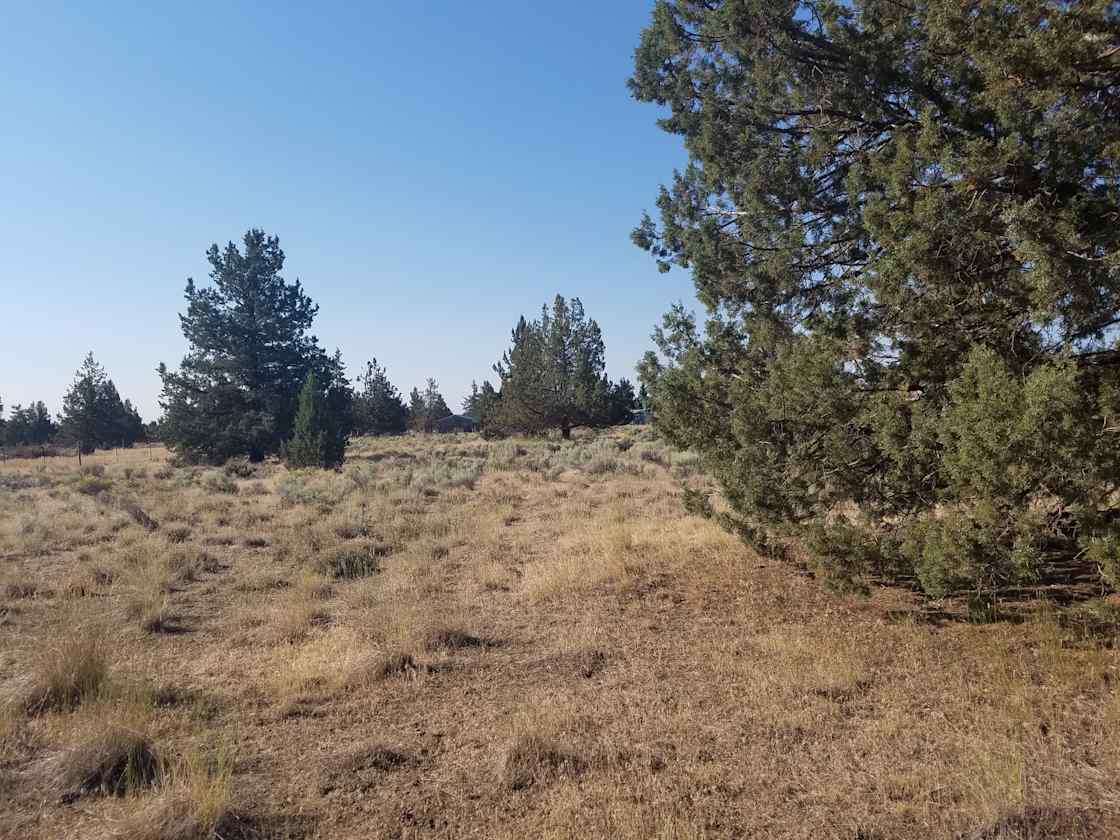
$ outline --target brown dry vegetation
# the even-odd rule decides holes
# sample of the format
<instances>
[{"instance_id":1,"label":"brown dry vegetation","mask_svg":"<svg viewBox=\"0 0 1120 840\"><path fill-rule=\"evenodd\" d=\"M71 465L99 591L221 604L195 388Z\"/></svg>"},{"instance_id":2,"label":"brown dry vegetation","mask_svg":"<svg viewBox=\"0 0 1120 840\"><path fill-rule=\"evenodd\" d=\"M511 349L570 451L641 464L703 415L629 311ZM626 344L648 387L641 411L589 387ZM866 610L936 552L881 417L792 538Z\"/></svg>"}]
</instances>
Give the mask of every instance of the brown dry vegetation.
<instances>
[{"instance_id":1,"label":"brown dry vegetation","mask_svg":"<svg viewBox=\"0 0 1120 840\"><path fill-rule=\"evenodd\" d=\"M231 470L170 466L164 452L99 453L84 474L64 459L7 462L0 474L0 838L204 838L530 837L1037 838L1120 836L1120 701L1115 612L1106 602L1060 613L1041 603L1012 620L979 626L927 608L901 590L882 589L868 599L832 597L807 575L753 553L710 521L683 513L680 482L702 485L695 457L662 448L648 430L628 430L566 442L414 437L356 441L342 472L291 473L277 463Z\"/></svg>"}]
</instances>

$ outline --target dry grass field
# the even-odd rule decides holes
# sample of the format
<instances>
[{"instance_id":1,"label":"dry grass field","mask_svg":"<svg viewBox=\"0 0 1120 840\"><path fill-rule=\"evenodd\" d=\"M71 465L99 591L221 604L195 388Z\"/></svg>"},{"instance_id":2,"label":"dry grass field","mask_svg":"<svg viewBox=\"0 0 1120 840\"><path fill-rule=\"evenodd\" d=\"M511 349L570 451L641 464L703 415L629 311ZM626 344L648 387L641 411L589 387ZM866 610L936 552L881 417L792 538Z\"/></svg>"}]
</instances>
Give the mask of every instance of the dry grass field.
<instances>
[{"instance_id":1,"label":"dry grass field","mask_svg":"<svg viewBox=\"0 0 1120 840\"><path fill-rule=\"evenodd\" d=\"M879 589L871 598L837 597L788 565L756 555L711 522L683 512L681 485L703 486L695 458L666 450L648 430L627 429L570 441L487 441L471 436L357 440L342 472L290 472L278 463L220 468L172 467L161 449L98 453L81 473L72 458L6 462L0 474L0 838L115 838L146 840L282 838L904 838L1103 838L1120 836L1120 699L1115 610L1106 600L1061 613L1040 603L1016 620L978 626L926 607L902 589Z\"/></svg>"}]
</instances>

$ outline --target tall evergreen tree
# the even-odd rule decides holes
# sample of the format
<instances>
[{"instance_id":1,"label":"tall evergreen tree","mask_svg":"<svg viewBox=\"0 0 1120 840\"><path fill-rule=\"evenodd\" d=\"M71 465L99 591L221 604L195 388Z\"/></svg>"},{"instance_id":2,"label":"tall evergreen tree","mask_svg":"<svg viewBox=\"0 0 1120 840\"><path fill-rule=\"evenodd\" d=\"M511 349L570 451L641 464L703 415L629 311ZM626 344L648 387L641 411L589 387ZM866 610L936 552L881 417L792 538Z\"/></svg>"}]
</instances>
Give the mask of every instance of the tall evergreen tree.
<instances>
[{"instance_id":1,"label":"tall evergreen tree","mask_svg":"<svg viewBox=\"0 0 1120 840\"><path fill-rule=\"evenodd\" d=\"M130 447L144 437L144 425L141 417L128 399L122 400L113 382L110 378L105 384L102 398L104 415L100 436L101 441L109 445L121 447Z\"/></svg>"},{"instance_id":2,"label":"tall evergreen tree","mask_svg":"<svg viewBox=\"0 0 1120 840\"><path fill-rule=\"evenodd\" d=\"M318 309L297 280L289 284L281 275L285 258L277 238L255 229L245 233L242 250L231 241L223 250L213 244L207 254L212 285L201 289L189 278L186 287L187 312L180 316L181 329L190 346L177 372L161 366L164 441L188 458L220 461L243 454L256 461L275 451L291 436L298 393L312 371L326 392L344 379L340 357L327 355L309 331Z\"/></svg>"},{"instance_id":3,"label":"tall evergreen tree","mask_svg":"<svg viewBox=\"0 0 1120 840\"><path fill-rule=\"evenodd\" d=\"M36 401L26 409L20 410L13 410L10 423L18 425L19 431L19 440L15 443L39 446L48 443L58 430L45 404L41 401Z\"/></svg>"},{"instance_id":4,"label":"tall evergreen tree","mask_svg":"<svg viewBox=\"0 0 1120 840\"><path fill-rule=\"evenodd\" d=\"M409 395L408 418L408 423L409 427L415 430L422 430L424 425L426 412L423 396L417 387L413 387Z\"/></svg>"},{"instance_id":5,"label":"tall evergreen tree","mask_svg":"<svg viewBox=\"0 0 1120 840\"><path fill-rule=\"evenodd\" d=\"M464 415L478 422L480 418L480 410L481 392L476 381L472 380L470 394L463 400L462 409Z\"/></svg>"},{"instance_id":6,"label":"tall evergreen tree","mask_svg":"<svg viewBox=\"0 0 1120 840\"><path fill-rule=\"evenodd\" d=\"M501 395L487 379L480 388L478 398L475 403L479 428L485 437L490 437L500 435L504 432L501 425Z\"/></svg>"},{"instance_id":7,"label":"tall evergreen tree","mask_svg":"<svg viewBox=\"0 0 1120 840\"><path fill-rule=\"evenodd\" d=\"M633 418L633 412L640 406L632 384L627 378L623 378L610 386L608 397L608 421L610 425L622 425L630 423Z\"/></svg>"},{"instance_id":8,"label":"tall evergreen tree","mask_svg":"<svg viewBox=\"0 0 1120 840\"><path fill-rule=\"evenodd\" d=\"M570 303L558 294L551 308L543 305L540 320L529 322L522 316L512 331L510 348L493 368L501 380L502 423L508 430L533 433L555 428L567 439L573 427L609 425L609 382L604 374L605 349L600 329L595 320L587 318L580 300L574 297Z\"/></svg>"},{"instance_id":9,"label":"tall evergreen tree","mask_svg":"<svg viewBox=\"0 0 1120 840\"><path fill-rule=\"evenodd\" d=\"M108 446L112 444L112 406L109 389L110 383L103 367L97 363L90 351L76 373L74 381L64 396L60 423L62 432L76 443L79 453L89 453L99 446Z\"/></svg>"},{"instance_id":10,"label":"tall evergreen tree","mask_svg":"<svg viewBox=\"0 0 1120 840\"><path fill-rule=\"evenodd\" d=\"M435 379L429 378L426 383L424 392L414 388L410 395L410 418L409 422L412 428L429 433L434 430L436 422L452 414L439 390L438 384Z\"/></svg>"},{"instance_id":11,"label":"tall evergreen tree","mask_svg":"<svg viewBox=\"0 0 1120 840\"><path fill-rule=\"evenodd\" d=\"M440 391L436 379L428 378L424 394L424 400L430 424L451 415L452 413Z\"/></svg>"},{"instance_id":12,"label":"tall evergreen tree","mask_svg":"<svg viewBox=\"0 0 1120 840\"><path fill-rule=\"evenodd\" d=\"M703 328L680 306L669 313L655 335L661 356L649 355L641 366L658 427L679 446L695 448L722 485L740 533L762 540L789 530L804 536L838 583L849 584L869 570L915 573L930 594L1033 578L1056 549L1091 551L1103 568L1120 572L1114 489L1120 479L1120 351L1115 338L1120 319L1120 61L1120 10L1115 2L985 4L938 0L903 5L890 0L662 0L642 36L630 85L635 97L667 108L660 127L683 138L691 162L658 197L660 223L645 217L633 236L664 268L690 268L708 319Z\"/></svg>"},{"instance_id":13,"label":"tall evergreen tree","mask_svg":"<svg viewBox=\"0 0 1120 840\"><path fill-rule=\"evenodd\" d=\"M395 386L389 381L386 370L373 359L367 363L366 370L358 379L360 390L355 399L355 431L360 434L398 434L406 431L408 420L408 409Z\"/></svg>"},{"instance_id":14,"label":"tall evergreen tree","mask_svg":"<svg viewBox=\"0 0 1120 840\"><path fill-rule=\"evenodd\" d=\"M289 466L331 468L339 466L343 461L350 425L344 413L345 409L338 397L332 401L331 396L321 388L313 370L308 376L300 392L295 420L293 438L286 444L286 455Z\"/></svg>"}]
</instances>

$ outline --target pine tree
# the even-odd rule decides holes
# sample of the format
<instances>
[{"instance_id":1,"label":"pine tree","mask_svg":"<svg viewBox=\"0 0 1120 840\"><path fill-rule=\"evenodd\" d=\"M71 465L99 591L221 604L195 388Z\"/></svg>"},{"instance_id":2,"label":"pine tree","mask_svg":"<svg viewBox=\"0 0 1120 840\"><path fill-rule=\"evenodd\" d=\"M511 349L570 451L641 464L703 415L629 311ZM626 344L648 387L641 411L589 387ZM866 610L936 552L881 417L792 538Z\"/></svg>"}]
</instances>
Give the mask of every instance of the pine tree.
<instances>
[{"instance_id":1,"label":"pine tree","mask_svg":"<svg viewBox=\"0 0 1120 840\"><path fill-rule=\"evenodd\" d=\"M28 408L28 428L27 443L40 446L48 443L57 432L57 428L44 402L38 400Z\"/></svg>"},{"instance_id":2,"label":"pine tree","mask_svg":"<svg viewBox=\"0 0 1120 840\"><path fill-rule=\"evenodd\" d=\"M623 425L632 422L634 411L640 406L632 384L627 378L623 378L610 386L608 397L608 421L610 425Z\"/></svg>"},{"instance_id":3,"label":"pine tree","mask_svg":"<svg viewBox=\"0 0 1120 840\"><path fill-rule=\"evenodd\" d=\"M496 437L505 434L501 421L502 410L500 394L487 379L481 387L477 401L478 423L480 432L486 437Z\"/></svg>"},{"instance_id":4,"label":"pine tree","mask_svg":"<svg viewBox=\"0 0 1120 840\"><path fill-rule=\"evenodd\" d=\"M297 413L294 423L294 434L286 449L286 458L289 467L320 467L325 465L327 448L326 415L326 407L324 393L320 390L315 374L311 373L307 378L299 396Z\"/></svg>"},{"instance_id":5,"label":"pine tree","mask_svg":"<svg viewBox=\"0 0 1120 840\"><path fill-rule=\"evenodd\" d=\"M471 418L477 423L480 418L480 409L481 393L476 381L472 380L470 393L464 400L462 406L463 415Z\"/></svg>"},{"instance_id":6,"label":"pine tree","mask_svg":"<svg viewBox=\"0 0 1120 840\"><path fill-rule=\"evenodd\" d=\"M290 284L281 276L285 258L277 238L252 229L244 235L243 250L231 242L222 250L213 244L206 255L211 265L211 287L199 289L190 278L186 287L187 313L180 316L181 329L190 346L178 372L159 365L163 388L160 405L164 408L163 440L187 459L218 462L240 454L257 461L274 452L291 436L298 393L312 371L326 392L345 381L339 356L329 357L309 331L318 309L297 280Z\"/></svg>"},{"instance_id":7,"label":"pine tree","mask_svg":"<svg viewBox=\"0 0 1120 840\"><path fill-rule=\"evenodd\" d=\"M398 434L406 431L408 420L408 410L395 386L389 381L386 370L373 359L367 363L366 370L358 379L361 389L355 400L355 430L360 434L378 435L383 434Z\"/></svg>"},{"instance_id":8,"label":"pine tree","mask_svg":"<svg viewBox=\"0 0 1120 840\"><path fill-rule=\"evenodd\" d=\"M335 468L343 462L350 425L346 412L345 398L325 391L321 388L315 373L310 372L300 392L292 439L286 444L285 452L288 465L295 468L306 467Z\"/></svg>"},{"instance_id":9,"label":"pine tree","mask_svg":"<svg viewBox=\"0 0 1120 840\"><path fill-rule=\"evenodd\" d=\"M76 443L80 454L88 454L99 446L108 446L112 444L112 417L108 378L103 367L96 362L91 351L85 358L63 400L61 417L61 430Z\"/></svg>"},{"instance_id":10,"label":"pine tree","mask_svg":"<svg viewBox=\"0 0 1120 840\"><path fill-rule=\"evenodd\" d=\"M11 414L6 424L0 426L0 444L10 446L40 446L48 443L58 430L45 404L40 400L24 408L18 404L12 406Z\"/></svg>"},{"instance_id":11,"label":"pine tree","mask_svg":"<svg viewBox=\"0 0 1120 840\"><path fill-rule=\"evenodd\" d=\"M423 430L426 419L426 408L423 396L418 388L414 387L411 391L409 396L408 417L409 415L408 423L409 427L414 430Z\"/></svg>"},{"instance_id":12,"label":"pine tree","mask_svg":"<svg viewBox=\"0 0 1120 840\"><path fill-rule=\"evenodd\" d=\"M143 438L143 422L139 414L128 399L122 400L114 383L110 378L105 383L102 396L103 419L99 437L102 442L108 445L127 448Z\"/></svg>"},{"instance_id":13,"label":"pine tree","mask_svg":"<svg viewBox=\"0 0 1120 840\"><path fill-rule=\"evenodd\" d=\"M410 393L409 417L408 424L410 428L428 433L432 432L439 420L452 414L439 390L438 384L435 379L429 378L423 391L414 387Z\"/></svg>"},{"instance_id":14,"label":"pine tree","mask_svg":"<svg viewBox=\"0 0 1120 840\"><path fill-rule=\"evenodd\" d=\"M595 321L587 318L580 300L574 297L570 303L557 294L551 309L543 305L540 320L530 322L521 316L511 335L511 347L494 367L501 380L501 425L510 431L536 433L555 428L567 439L575 426L604 426L610 423L609 382L604 374L605 349L600 329Z\"/></svg>"},{"instance_id":15,"label":"pine tree","mask_svg":"<svg viewBox=\"0 0 1120 840\"><path fill-rule=\"evenodd\" d=\"M690 268L707 322L676 306L655 334L660 355L648 354L641 368L658 427L675 445L696 449L723 487L737 531L760 542L784 534L800 535L838 585L856 585L866 572L914 574L931 595L1036 578L1049 558L1088 551L1103 568L1120 568L1120 536L1113 492L1120 477L1120 345L1120 173L1115 164L1120 142L1120 11L1113 2L985 4L938 1L914 5L878 0L772 3L761 0L660 1L635 53L632 95L668 109L660 127L683 138L691 162L658 197L659 223L645 216L633 237L664 269Z\"/></svg>"}]
</instances>

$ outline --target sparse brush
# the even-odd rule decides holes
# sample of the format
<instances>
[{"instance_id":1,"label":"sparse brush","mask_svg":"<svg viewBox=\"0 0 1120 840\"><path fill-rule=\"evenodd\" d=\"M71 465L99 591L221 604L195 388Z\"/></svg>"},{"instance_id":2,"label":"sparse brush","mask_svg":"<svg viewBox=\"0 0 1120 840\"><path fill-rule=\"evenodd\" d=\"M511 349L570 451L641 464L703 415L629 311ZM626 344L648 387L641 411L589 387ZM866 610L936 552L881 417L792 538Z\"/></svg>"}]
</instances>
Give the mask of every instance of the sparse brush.
<instances>
[{"instance_id":1,"label":"sparse brush","mask_svg":"<svg viewBox=\"0 0 1120 840\"><path fill-rule=\"evenodd\" d=\"M327 624L330 620L330 612L319 603L302 599L287 602L273 611L272 626L277 640L294 643L304 639L313 627Z\"/></svg>"},{"instance_id":2,"label":"sparse brush","mask_svg":"<svg viewBox=\"0 0 1120 840\"><path fill-rule=\"evenodd\" d=\"M46 783L66 800L85 795L103 795L122 796L153 784L159 769L159 761L151 743L143 733L114 722L108 722L89 731L78 742L63 748L47 758L38 768Z\"/></svg>"},{"instance_id":3,"label":"sparse brush","mask_svg":"<svg viewBox=\"0 0 1120 840\"><path fill-rule=\"evenodd\" d=\"M499 770L499 777L503 786L510 790L517 791L565 775L577 775L585 769L587 762L568 744L558 738L535 733L521 733L514 738L503 754Z\"/></svg>"},{"instance_id":4,"label":"sparse brush","mask_svg":"<svg viewBox=\"0 0 1120 840\"><path fill-rule=\"evenodd\" d=\"M670 453L665 447L647 443L643 443L635 447L634 451L642 461L654 464L666 468L670 466Z\"/></svg>"},{"instance_id":5,"label":"sparse brush","mask_svg":"<svg viewBox=\"0 0 1120 840\"><path fill-rule=\"evenodd\" d=\"M228 476L236 478L251 478L256 476L257 470L255 466L246 458L235 458L226 462L224 466L224 473Z\"/></svg>"},{"instance_id":6,"label":"sparse brush","mask_svg":"<svg viewBox=\"0 0 1120 840\"><path fill-rule=\"evenodd\" d=\"M192 530L189 526L183 525L175 525L165 529L164 534L168 542L174 544L180 544L189 540L192 534Z\"/></svg>"},{"instance_id":7,"label":"sparse brush","mask_svg":"<svg viewBox=\"0 0 1120 840\"><path fill-rule=\"evenodd\" d=\"M273 634L278 641L294 643L304 639L313 627L330 624L331 615L324 602L330 598L333 592L331 582L322 576L306 569L297 577L291 590L272 611L270 622Z\"/></svg>"},{"instance_id":8,"label":"sparse brush","mask_svg":"<svg viewBox=\"0 0 1120 840\"><path fill-rule=\"evenodd\" d=\"M29 581L14 581L8 580L0 588L5 598L12 600L27 599L35 597L38 591L38 585Z\"/></svg>"},{"instance_id":9,"label":"sparse brush","mask_svg":"<svg viewBox=\"0 0 1120 840\"><path fill-rule=\"evenodd\" d=\"M205 479L203 484L206 489L216 493L231 495L236 495L239 491L239 487L237 483L234 479L227 475L219 473L213 473Z\"/></svg>"},{"instance_id":10,"label":"sparse brush","mask_svg":"<svg viewBox=\"0 0 1120 840\"><path fill-rule=\"evenodd\" d=\"M220 827L229 814L232 762L228 749L219 749L209 756L196 751L169 766L160 783L158 797L123 821L113 834L119 840L206 840L221 836Z\"/></svg>"},{"instance_id":11,"label":"sparse brush","mask_svg":"<svg viewBox=\"0 0 1120 840\"><path fill-rule=\"evenodd\" d=\"M402 676L417 676L425 667L418 663L411 654L400 652L395 652L379 657L374 663L370 672L376 679L387 679Z\"/></svg>"},{"instance_id":12,"label":"sparse brush","mask_svg":"<svg viewBox=\"0 0 1120 840\"><path fill-rule=\"evenodd\" d=\"M483 639L457 626L436 625L428 628L422 635L422 640L424 648L429 651L450 650L464 648L479 647L487 644Z\"/></svg>"},{"instance_id":13,"label":"sparse brush","mask_svg":"<svg viewBox=\"0 0 1120 840\"><path fill-rule=\"evenodd\" d=\"M410 653L402 649L397 649L361 657L346 675L342 682L343 687L350 689L362 688L382 681L398 678L417 678L428 670L426 665L419 661Z\"/></svg>"},{"instance_id":14,"label":"sparse brush","mask_svg":"<svg viewBox=\"0 0 1120 840\"><path fill-rule=\"evenodd\" d=\"M379 571L381 559L390 553L390 548L387 544L369 543L349 543L326 551L316 556L312 563L313 568L320 573L338 579L354 579L371 575Z\"/></svg>"},{"instance_id":15,"label":"sparse brush","mask_svg":"<svg viewBox=\"0 0 1120 840\"><path fill-rule=\"evenodd\" d=\"M379 742L370 742L351 749L333 759L323 771L319 787L319 795L326 795L335 789L358 785L364 788L371 784L380 774L400 769L414 763L415 759L405 751Z\"/></svg>"},{"instance_id":16,"label":"sparse brush","mask_svg":"<svg viewBox=\"0 0 1120 840\"><path fill-rule=\"evenodd\" d=\"M196 580L201 573L208 555L196 548L188 546L176 546L166 554L165 563L168 583L184 584Z\"/></svg>"},{"instance_id":17,"label":"sparse brush","mask_svg":"<svg viewBox=\"0 0 1120 840\"><path fill-rule=\"evenodd\" d=\"M111 489L113 483L110 479L96 475L82 475L76 484L75 489L80 493L90 496L97 496Z\"/></svg>"},{"instance_id":18,"label":"sparse brush","mask_svg":"<svg viewBox=\"0 0 1120 840\"><path fill-rule=\"evenodd\" d=\"M11 705L33 715L55 710L72 710L98 695L109 682L110 668L107 650L100 634L76 628L57 644L47 647L34 657L28 670L16 680L14 688L5 699L5 705Z\"/></svg>"},{"instance_id":19,"label":"sparse brush","mask_svg":"<svg viewBox=\"0 0 1120 840\"><path fill-rule=\"evenodd\" d=\"M134 572L129 578L123 601L125 613L131 619L136 621L145 632L158 632L164 629L168 619L169 601L167 591L170 573L167 558L150 557L147 562Z\"/></svg>"},{"instance_id":20,"label":"sparse brush","mask_svg":"<svg viewBox=\"0 0 1120 840\"><path fill-rule=\"evenodd\" d=\"M119 502L121 509L137 524L147 531L153 531L159 528L159 523L150 516L136 501L129 499L124 499Z\"/></svg>"}]
</instances>

